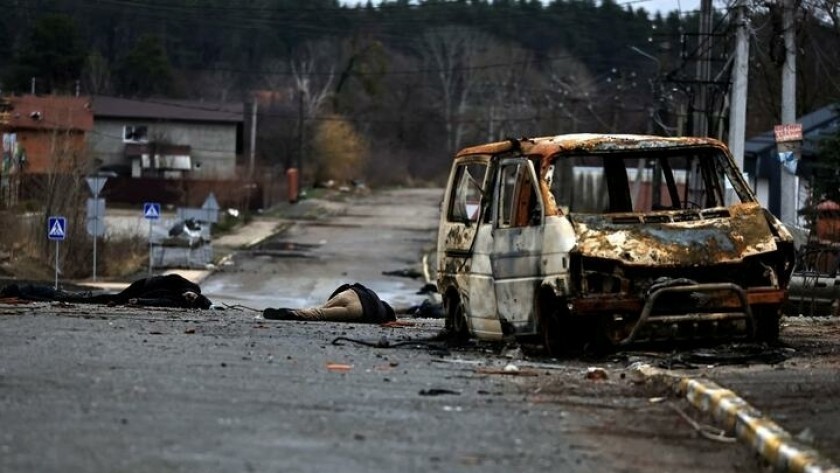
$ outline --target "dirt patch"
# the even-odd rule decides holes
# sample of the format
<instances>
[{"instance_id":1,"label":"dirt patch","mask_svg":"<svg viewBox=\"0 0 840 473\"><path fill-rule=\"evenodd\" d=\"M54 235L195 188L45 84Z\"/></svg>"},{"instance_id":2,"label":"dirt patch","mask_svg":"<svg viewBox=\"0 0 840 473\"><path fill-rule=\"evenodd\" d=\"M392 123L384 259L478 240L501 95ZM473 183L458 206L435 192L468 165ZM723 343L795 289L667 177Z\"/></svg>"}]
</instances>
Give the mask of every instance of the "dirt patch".
<instances>
[{"instance_id":1,"label":"dirt patch","mask_svg":"<svg viewBox=\"0 0 840 473\"><path fill-rule=\"evenodd\" d=\"M836 366L840 366L840 317L784 317L782 321L781 339L784 344L792 348L798 352L798 356L810 358L810 362Z\"/></svg>"}]
</instances>

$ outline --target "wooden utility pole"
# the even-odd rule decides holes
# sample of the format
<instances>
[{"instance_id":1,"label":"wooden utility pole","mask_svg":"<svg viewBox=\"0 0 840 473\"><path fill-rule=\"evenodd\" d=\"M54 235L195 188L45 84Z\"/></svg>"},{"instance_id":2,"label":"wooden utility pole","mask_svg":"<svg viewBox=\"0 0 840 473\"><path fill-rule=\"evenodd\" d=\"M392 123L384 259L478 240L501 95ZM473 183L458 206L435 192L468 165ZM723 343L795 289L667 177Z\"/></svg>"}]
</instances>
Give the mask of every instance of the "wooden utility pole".
<instances>
[{"instance_id":1,"label":"wooden utility pole","mask_svg":"<svg viewBox=\"0 0 840 473\"><path fill-rule=\"evenodd\" d=\"M794 0L783 0L783 30L785 50L785 59L782 70L781 121L783 125L796 123L796 44L795 11ZM780 165L781 181L780 194L781 198L780 213L781 220L786 224L796 226L797 218L798 180L795 174ZM798 158L798 150L793 153Z\"/></svg>"}]
</instances>

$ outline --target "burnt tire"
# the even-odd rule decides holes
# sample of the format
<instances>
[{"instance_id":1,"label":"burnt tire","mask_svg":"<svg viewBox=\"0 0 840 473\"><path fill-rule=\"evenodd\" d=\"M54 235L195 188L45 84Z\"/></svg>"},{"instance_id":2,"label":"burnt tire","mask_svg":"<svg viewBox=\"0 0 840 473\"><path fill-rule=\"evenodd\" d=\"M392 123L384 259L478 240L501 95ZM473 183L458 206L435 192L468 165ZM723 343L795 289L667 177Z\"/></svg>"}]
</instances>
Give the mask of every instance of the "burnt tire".
<instances>
[{"instance_id":1,"label":"burnt tire","mask_svg":"<svg viewBox=\"0 0 840 473\"><path fill-rule=\"evenodd\" d=\"M753 315L755 326L754 336L756 341L766 343L773 343L778 341L780 332L780 319L781 315L778 309L753 309Z\"/></svg>"},{"instance_id":2,"label":"burnt tire","mask_svg":"<svg viewBox=\"0 0 840 473\"><path fill-rule=\"evenodd\" d=\"M448 339L457 344L462 344L468 341L470 337L469 328L467 324L466 315L463 305L457 297L449 297L446 304L445 329Z\"/></svg>"},{"instance_id":3,"label":"burnt tire","mask_svg":"<svg viewBox=\"0 0 840 473\"><path fill-rule=\"evenodd\" d=\"M563 338L561 334L562 329L559 315L557 310L551 310L541 314L539 324L539 335L546 355L554 357L565 356L567 352Z\"/></svg>"},{"instance_id":4,"label":"burnt tire","mask_svg":"<svg viewBox=\"0 0 840 473\"><path fill-rule=\"evenodd\" d=\"M551 294L543 294L541 298L541 307L539 313L539 337L546 355L554 357L567 357L581 354L584 347L582 336L584 335L579 322L575 322L562 301Z\"/></svg>"}]
</instances>

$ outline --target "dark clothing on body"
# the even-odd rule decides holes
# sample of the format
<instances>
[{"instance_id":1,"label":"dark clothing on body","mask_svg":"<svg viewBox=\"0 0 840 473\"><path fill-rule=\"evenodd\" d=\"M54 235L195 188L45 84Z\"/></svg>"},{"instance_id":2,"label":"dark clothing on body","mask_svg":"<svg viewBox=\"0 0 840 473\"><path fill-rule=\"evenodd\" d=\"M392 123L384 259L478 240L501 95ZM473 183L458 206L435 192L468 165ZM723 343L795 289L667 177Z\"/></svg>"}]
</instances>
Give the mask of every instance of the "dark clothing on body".
<instances>
[{"instance_id":1,"label":"dark clothing on body","mask_svg":"<svg viewBox=\"0 0 840 473\"><path fill-rule=\"evenodd\" d=\"M381 300L376 293L372 290L358 283L351 284L344 284L335 290L328 299L331 299L341 292L350 289L356 293L360 300L363 310L363 317L366 322L375 323L384 323L396 320L395 312L389 304Z\"/></svg>"},{"instance_id":2,"label":"dark clothing on body","mask_svg":"<svg viewBox=\"0 0 840 473\"><path fill-rule=\"evenodd\" d=\"M196 284L176 274L138 279L132 283L124 290L115 294L108 293L74 292L58 290L46 285L26 284L21 285L11 284L0 289L0 298L7 297L15 297L20 299L38 301L55 301L73 303L86 303L120 305L131 303L137 305L163 307L209 309L212 304L208 298L202 295L200 287Z\"/></svg>"}]
</instances>

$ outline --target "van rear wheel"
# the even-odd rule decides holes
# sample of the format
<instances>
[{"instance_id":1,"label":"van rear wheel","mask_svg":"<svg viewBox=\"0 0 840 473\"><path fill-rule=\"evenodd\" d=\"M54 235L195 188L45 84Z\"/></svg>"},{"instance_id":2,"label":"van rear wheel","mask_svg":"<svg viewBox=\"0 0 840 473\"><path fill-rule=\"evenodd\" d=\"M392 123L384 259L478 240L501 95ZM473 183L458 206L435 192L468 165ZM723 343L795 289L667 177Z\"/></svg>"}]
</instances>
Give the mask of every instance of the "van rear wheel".
<instances>
[{"instance_id":1,"label":"van rear wheel","mask_svg":"<svg viewBox=\"0 0 840 473\"><path fill-rule=\"evenodd\" d=\"M445 315L446 313L445 324L445 329L450 339L457 343L464 343L469 339L470 335L466 319L466 313L462 303L458 297L448 297L446 300Z\"/></svg>"},{"instance_id":2,"label":"van rear wheel","mask_svg":"<svg viewBox=\"0 0 840 473\"><path fill-rule=\"evenodd\" d=\"M540 337L546 354L553 357L557 357L565 354L564 344L561 335L561 326L557 309L541 312L539 327Z\"/></svg>"},{"instance_id":3,"label":"van rear wheel","mask_svg":"<svg viewBox=\"0 0 840 473\"><path fill-rule=\"evenodd\" d=\"M581 339L584 334L580 322L573 320L564 302L552 294L543 293L539 313L539 335L547 355L556 357L580 355L584 346Z\"/></svg>"}]
</instances>

